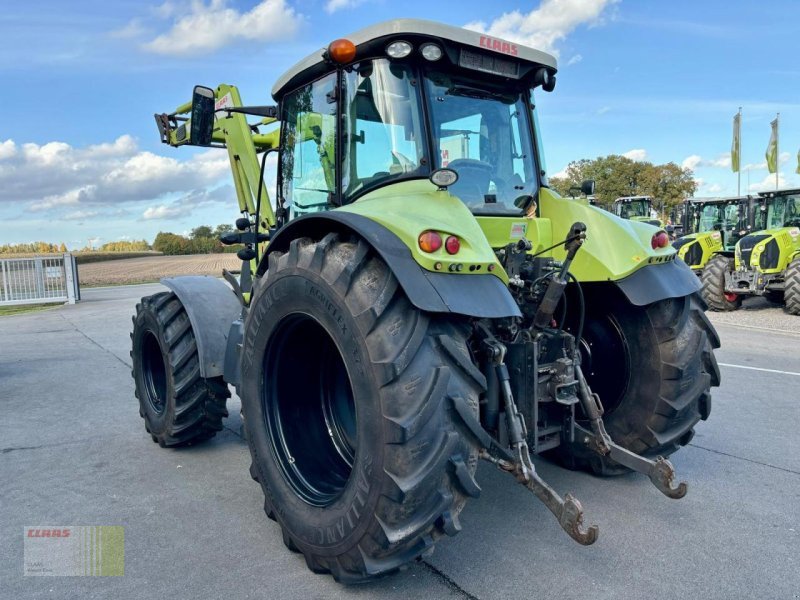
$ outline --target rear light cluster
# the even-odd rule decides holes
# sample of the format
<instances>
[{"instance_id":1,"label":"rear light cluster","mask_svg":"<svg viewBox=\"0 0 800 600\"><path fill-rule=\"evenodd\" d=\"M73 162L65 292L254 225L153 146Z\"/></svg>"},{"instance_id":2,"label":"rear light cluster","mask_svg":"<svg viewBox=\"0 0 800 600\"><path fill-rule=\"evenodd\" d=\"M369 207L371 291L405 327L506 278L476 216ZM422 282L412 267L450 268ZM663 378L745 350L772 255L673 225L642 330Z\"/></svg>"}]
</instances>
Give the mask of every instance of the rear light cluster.
<instances>
[{"instance_id":1,"label":"rear light cluster","mask_svg":"<svg viewBox=\"0 0 800 600\"><path fill-rule=\"evenodd\" d=\"M651 247L654 249L658 249L665 248L670 245L670 242L668 234L662 230L657 232L652 236L651 241Z\"/></svg>"},{"instance_id":2,"label":"rear light cluster","mask_svg":"<svg viewBox=\"0 0 800 600\"><path fill-rule=\"evenodd\" d=\"M431 230L427 230L420 234L418 240L419 247L423 252L432 253L440 249L443 245L447 253L451 255L457 254L460 250L461 242L458 237L451 235L446 238L443 243L442 237L438 232Z\"/></svg>"}]
</instances>

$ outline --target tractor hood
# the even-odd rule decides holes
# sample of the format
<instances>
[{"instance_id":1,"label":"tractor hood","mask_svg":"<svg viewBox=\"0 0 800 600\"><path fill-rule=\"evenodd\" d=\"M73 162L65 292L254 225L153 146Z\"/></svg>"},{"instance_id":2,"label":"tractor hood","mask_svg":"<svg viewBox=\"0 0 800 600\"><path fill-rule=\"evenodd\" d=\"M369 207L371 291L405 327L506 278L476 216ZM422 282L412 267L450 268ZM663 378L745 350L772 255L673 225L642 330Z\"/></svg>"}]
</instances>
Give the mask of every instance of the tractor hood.
<instances>
[{"instance_id":1,"label":"tractor hood","mask_svg":"<svg viewBox=\"0 0 800 600\"><path fill-rule=\"evenodd\" d=\"M748 270L753 269L767 273L775 273L783 271L796 253L800 252L800 227L785 227L769 230L764 230L752 233L740 239L736 246L735 253L735 267L740 270Z\"/></svg>"},{"instance_id":2,"label":"tractor hood","mask_svg":"<svg viewBox=\"0 0 800 600\"><path fill-rule=\"evenodd\" d=\"M701 269L707 261L711 254L723 251L722 234L718 231L711 231L689 234L678 239L672 244L680 258L693 269Z\"/></svg>"},{"instance_id":3,"label":"tractor hood","mask_svg":"<svg viewBox=\"0 0 800 600\"><path fill-rule=\"evenodd\" d=\"M651 239L660 229L652 225L618 217L609 212L587 204L563 198L549 188L542 188L539 195L540 215L550 220L554 241L563 239L573 222L580 221L587 225L587 239L578 253L570 269L581 282L619 281L645 266L662 264L675 261L676 251L671 247L652 249ZM552 256L560 260L566 256L562 246L552 252Z\"/></svg>"}]
</instances>

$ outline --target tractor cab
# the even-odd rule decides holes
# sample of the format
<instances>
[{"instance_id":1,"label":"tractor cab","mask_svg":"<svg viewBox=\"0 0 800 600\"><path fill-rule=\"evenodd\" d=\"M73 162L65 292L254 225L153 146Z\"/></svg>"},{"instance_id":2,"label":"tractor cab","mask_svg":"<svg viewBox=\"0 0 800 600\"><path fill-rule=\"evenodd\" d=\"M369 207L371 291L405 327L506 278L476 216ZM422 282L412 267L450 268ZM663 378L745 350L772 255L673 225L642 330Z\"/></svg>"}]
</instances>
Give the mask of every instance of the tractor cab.
<instances>
[{"instance_id":1,"label":"tractor cab","mask_svg":"<svg viewBox=\"0 0 800 600\"><path fill-rule=\"evenodd\" d=\"M736 242L734 255L728 262L719 286L725 302L719 301L720 293L709 296L707 302L716 310L729 310L739 306L743 297L756 295L766 297L773 302L785 302L787 310L793 314L800 314L800 277L793 274L800 271L800 188L759 193L751 222L753 231L743 236Z\"/></svg>"},{"instance_id":2,"label":"tractor cab","mask_svg":"<svg viewBox=\"0 0 800 600\"><path fill-rule=\"evenodd\" d=\"M539 86L550 92L555 84L556 59L544 53L458 28L417 20L398 20L369 27L333 43L298 63L279 79L272 92L279 105L282 124L279 199L288 212L288 218L349 204L379 189L408 180L426 180L439 169L449 169L448 191L477 215L520 216L535 205L534 198L543 182L544 168L537 131L532 90Z\"/></svg>"},{"instance_id":3,"label":"tractor cab","mask_svg":"<svg viewBox=\"0 0 800 600\"><path fill-rule=\"evenodd\" d=\"M751 231L754 211L752 210L753 200L751 196L738 196L718 198L689 198L684 204L684 234L672 244L680 256L698 275L714 255L721 254L732 257L737 241Z\"/></svg>"},{"instance_id":4,"label":"tractor cab","mask_svg":"<svg viewBox=\"0 0 800 600\"><path fill-rule=\"evenodd\" d=\"M752 200L750 196L743 196L739 197L717 198L706 199L698 198L691 198L687 204L687 234L694 234L719 232L719 238L725 250L732 252L738 239L747 234L752 228L752 222L753 212L750 207Z\"/></svg>"},{"instance_id":5,"label":"tractor cab","mask_svg":"<svg viewBox=\"0 0 800 600\"><path fill-rule=\"evenodd\" d=\"M662 221L657 218L653 205L653 198L649 196L618 197L614 202L613 207L613 213L622 218L647 223L659 227L663 227Z\"/></svg>"},{"instance_id":6,"label":"tractor cab","mask_svg":"<svg viewBox=\"0 0 800 600\"><path fill-rule=\"evenodd\" d=\"M759 208L755 225L757 230L769 230L785 228L800 227L800 188L771 192L760 192L759 197Z\"/></svg>"}]
</instances>

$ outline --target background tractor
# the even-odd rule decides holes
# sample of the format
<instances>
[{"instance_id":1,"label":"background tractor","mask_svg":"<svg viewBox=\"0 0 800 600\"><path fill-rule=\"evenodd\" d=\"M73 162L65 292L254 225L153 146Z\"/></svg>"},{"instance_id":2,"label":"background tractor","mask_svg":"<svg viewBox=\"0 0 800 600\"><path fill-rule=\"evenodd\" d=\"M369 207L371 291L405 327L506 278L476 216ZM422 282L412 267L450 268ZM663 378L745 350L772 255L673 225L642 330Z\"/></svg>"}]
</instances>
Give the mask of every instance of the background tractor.
<instances>
[{"instance_id":1,"label":"background tractor","mask_svg":"<svg viewBox=\"0 0 800 600\"><path fill-rule=\"evenodd\" d=\"M711 310L726 311L738 309L745 296L763 296L772 302L784 303L785 310L791 314L800 315L800 189L790 189L780 191L760 193L753 211L753 232L738 239L733 256L720 254L709 261L702 275L703 296Z\"/></svg>"},{"instance_id":2,"label":"background tractor","mask_svg":"<svg viewBox=\"0 0 800 600\"><path fill-rule=\"evenodd\" d=\"M649 196L631 196L617 198L613 204L613 213L621 218L650 224L659 227L664 227L663 221L655 215L655 211L653 207L653 198Z\"/></svg>"},{"instance_id":3,"label":"background tractor","mask_svg":"<svg viewBox=\"0 0 800 600\"><path fill-rule=\"evenodd\" d=\"M673 243L679 257L699 276L711 259L719 255L730 258L734 256L735 247L738 240L752 231L755 201L752 196L724 198L690 198L685 201L683 225L684 234ZM714 262L714 268L722 268L726 261Z\"/></svg>"},{"instance_id":4,"label":"background tractor","mask_svg":"<svg viewBox=\"0 0 800 600\"><path fill-rule=\"evenodd\" d=\"M697 278L677 257L664 231L557 195L548 188L534 90L553 91L557 62L549 54L471 31L424 21L398 20L372 26L315 52L283 74L271 91L278 106L243 106L235 86L196 87L192 101L156 118L162 140L173 146L214 146L228 149L241 217L223 243L242 243L242 271L224 278L182 277L163 280L169 291L143 298L134 318L132 353L137 396L147 432L163 447L202 442L221 429L231 385L240 396L253 477L264 491L266 515L278 522L286 547L303 554L311 571L331 573L338 581L355 582L390 573L432 551L437 539L460 531L459 515L467 501L481 493L475 469L480 458L509 473L542 501L568 535L583 545L595 542L599 529L585 526L580 501L554 491L537 473L530 455L545 454L572 468L586 468L600 474L640 471L668 498L681 498L686 492L666 457L691 440L696 423L710 415L710 388L720 383L713 350L720 342L703 311ZM277 197L270 201L263 182L268 153L278 150Z\"/></svg>"}]
</instances>

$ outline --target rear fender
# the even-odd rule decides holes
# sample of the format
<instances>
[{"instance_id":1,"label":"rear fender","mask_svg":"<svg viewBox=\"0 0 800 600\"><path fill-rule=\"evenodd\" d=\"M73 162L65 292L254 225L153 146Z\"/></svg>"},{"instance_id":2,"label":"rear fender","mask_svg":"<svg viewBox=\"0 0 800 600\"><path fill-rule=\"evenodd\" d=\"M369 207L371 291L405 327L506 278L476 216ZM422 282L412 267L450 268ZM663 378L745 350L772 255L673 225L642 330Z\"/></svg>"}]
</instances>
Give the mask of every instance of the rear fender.
<instances>
[{"instance_id":1,"label":"rear fender","mask_svg":"<svg viewBox=\"0 0 800 600\"><path fill-rule=\"evenodd\" d=\"M493 318L521 316L518 306L507 287L500 278L489 274L456 274L432 272L422 268L415 260L407 245L392 231L368 217L351 212L334 210L302 216L293 220L274 235L259 266L257 276L263 276L267 269L269 254L276 251L287 251L292 240L301 237L320 239L331 232L356 234L365 241L381 256L393 273L412 304L422 311L438 313L451 313L480 318Z\"/></svg>"}]
</instances>

